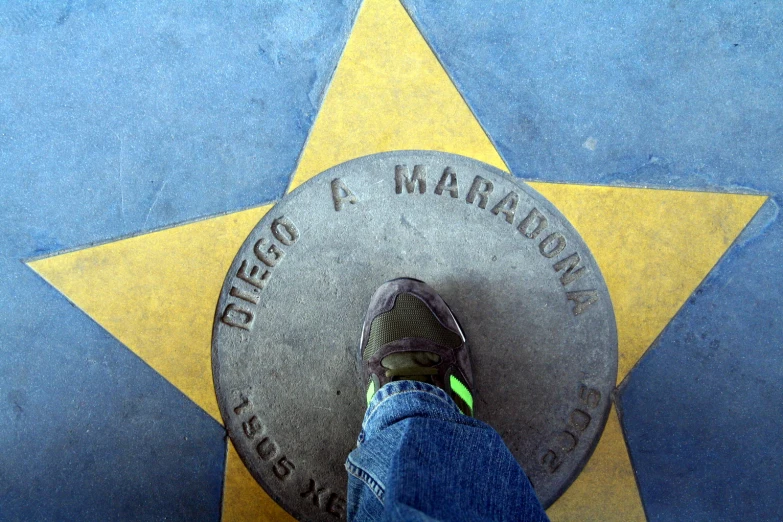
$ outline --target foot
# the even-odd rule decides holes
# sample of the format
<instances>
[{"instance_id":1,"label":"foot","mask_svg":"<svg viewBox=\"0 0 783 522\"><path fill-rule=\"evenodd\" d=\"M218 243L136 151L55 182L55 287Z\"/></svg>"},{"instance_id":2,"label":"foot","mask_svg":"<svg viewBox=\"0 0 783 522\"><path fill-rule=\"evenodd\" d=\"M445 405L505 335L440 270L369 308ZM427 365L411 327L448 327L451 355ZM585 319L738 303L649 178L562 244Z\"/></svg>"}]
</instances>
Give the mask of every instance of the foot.
<instances>
[{"instance_id":1,"label":"foot","mask_svg":"<svg viewBox=\"0 0 783 522\"><path fill-rule=\"evenodd\" d=\"M372 298L364 322L359 351L360 362L363 369L363 383L367 388L367 404L382 386L389 382L397 380L416 380L430 383L443 389L451 396L462 412L469 416L473 416L473 379L468 350L464 335L454 315L440 296L430 287L421 281L408 278L402 278L389 281L380 286Z\"/></svg>"}]
</instances>

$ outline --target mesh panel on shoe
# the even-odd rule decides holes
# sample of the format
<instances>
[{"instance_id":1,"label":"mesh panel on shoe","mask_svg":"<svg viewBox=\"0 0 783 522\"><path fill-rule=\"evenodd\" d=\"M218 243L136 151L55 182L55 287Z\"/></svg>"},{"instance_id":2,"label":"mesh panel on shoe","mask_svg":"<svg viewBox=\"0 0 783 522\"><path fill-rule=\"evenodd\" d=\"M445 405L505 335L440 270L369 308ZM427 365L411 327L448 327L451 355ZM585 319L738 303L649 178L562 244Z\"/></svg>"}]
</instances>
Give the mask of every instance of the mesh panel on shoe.
<instances>
[{"instance_id":1,"label":"mesh panel on shoe","mask_svg":"<svg viewBox=\"0 0 783 522\"><path fill-rule=\"evenodd\" d=\"M364 360L371 358L381 347L390 342L405 338L423 338L448 348L457 348L462 342L461 337L443 326L425 304L418 298L410 294L404 293L397 296L395 303L392 309L377 316L372 322L367 345L363 355Z\"/></svg>"}]
</instances>

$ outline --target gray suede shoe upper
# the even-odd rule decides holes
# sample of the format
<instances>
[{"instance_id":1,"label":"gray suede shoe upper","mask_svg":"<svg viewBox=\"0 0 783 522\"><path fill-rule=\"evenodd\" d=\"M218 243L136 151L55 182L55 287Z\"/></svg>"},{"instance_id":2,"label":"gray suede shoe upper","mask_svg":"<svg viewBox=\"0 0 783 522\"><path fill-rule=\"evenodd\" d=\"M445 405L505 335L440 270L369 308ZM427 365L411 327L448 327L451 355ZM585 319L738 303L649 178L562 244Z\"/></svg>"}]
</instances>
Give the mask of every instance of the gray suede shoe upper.
<instances>
[{"instance_id":1,"label":"gray suede shoe upper","mask_svg":"<svg viewBox=\"0 0 783 522\"><path fill-rule=\"evenodd\" d=\"M442 298L424 282L409 278L401 278L389 281L380 286L372 298L365 318L358 355L363 371L363 385L367 390L368 403L375 392L388 382L405 379L429 382L445 390L452 397L463 412L468 415L473 415L473 378L469 354L463 333L456 319Z\"/></svg>"}]
</instances>

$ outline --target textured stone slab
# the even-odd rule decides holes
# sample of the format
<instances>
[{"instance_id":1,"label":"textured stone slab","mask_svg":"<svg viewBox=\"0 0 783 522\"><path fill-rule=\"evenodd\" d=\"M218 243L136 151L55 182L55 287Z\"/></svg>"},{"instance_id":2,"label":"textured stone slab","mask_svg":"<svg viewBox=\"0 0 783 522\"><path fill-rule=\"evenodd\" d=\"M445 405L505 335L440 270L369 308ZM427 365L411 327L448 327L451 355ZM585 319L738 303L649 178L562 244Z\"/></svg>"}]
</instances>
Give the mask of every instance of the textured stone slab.
<instances>
[{"instance_id":1,"label":"textured stone slab","mask_svg":"<svg viewBox=\"0 0 783 522\"><path fill-rule=\"evenodd\" d=\"M476 384L476 416L496 428L530 478L545 505L551 504L578 475L596 444L608 415L617 369L617 340L613 311L605 283L586 245L564 217L534 190L494 168L471 159L443 153L408 151L380 154L350 161L322 173L280 201L256 226L232 263L218 304L213 335L213 368L218 401L231 439L256 480L287 510L302 520L329 520L344 513L346 478L343 463L358 434L365 405L356 362L357 342L369 298L382 281L406 275L424 280L441 293L463 325L472 351Z\"/></svg>"}]
</instances>

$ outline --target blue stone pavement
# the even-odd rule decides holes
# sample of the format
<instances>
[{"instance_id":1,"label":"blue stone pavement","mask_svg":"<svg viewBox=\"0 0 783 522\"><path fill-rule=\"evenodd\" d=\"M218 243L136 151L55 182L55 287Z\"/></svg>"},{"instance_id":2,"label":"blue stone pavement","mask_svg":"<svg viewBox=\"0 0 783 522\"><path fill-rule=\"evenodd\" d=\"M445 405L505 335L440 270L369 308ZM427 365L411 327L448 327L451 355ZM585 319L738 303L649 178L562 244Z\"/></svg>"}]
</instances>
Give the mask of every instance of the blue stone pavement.
<instances>
[{"instance_id":1,"label":"blue stone pavement","mask_svg":"<svg viewBox=\"0 0 783 522\"><path fill-rule=\"evenodd\" d=\"M360 0L333 1L185 2L10 1L0 3L0 297L4 320L0 340L0 520L219 519L225 447L223 430L217 423L25 266L23 260L260 204L282 196L351 28ZM771 195L770 200L621 386L618 398L625 435L649 520L783 520L783 327L783 226L778 211L783 191L783 10L781 2L563 2L559 4L412 0L404 4L513 172L525 178L552 181L713 190L751 189ZM587 155L580 145L590 135L601 145Z\"/></svg>"}]
</instances>

